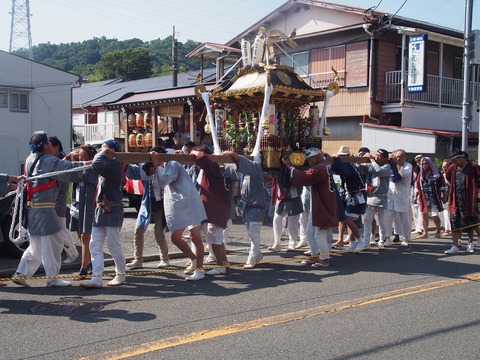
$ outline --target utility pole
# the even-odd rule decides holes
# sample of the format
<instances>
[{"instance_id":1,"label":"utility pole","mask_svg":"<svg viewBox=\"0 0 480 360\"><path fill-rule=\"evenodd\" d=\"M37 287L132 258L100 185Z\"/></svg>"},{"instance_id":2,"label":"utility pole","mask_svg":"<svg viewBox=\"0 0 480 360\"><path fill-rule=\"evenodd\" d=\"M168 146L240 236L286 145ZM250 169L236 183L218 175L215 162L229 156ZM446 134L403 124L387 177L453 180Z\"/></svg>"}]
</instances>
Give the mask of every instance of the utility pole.
<instances>
[{"instance_id":1,"label":"utility pole","mask_svg":"<svg viewBox=\"0 0 480 360\"><path fill-rule=\"evenodd\" d=\"M11 22L10 33L9 52L17 50L25 50L29 53L29 58L33 60L32 41L31 34L30 17L31 17L29 4L29 0L12 0L11 11Z\"/></svg>"},{"instance_id":2,"label":"utility pole","mask_svg":"<svg viewBox=\"0 0 480 360\"><path fill-rule=\"evenodd\" d=\"M172 46L172 87L177 87L178 69L178 43L176 39L175 38L175 26L173 27Z\"/></svg>"},{"instance_id":3,"label":"utility pole","mask_svg":"<svg viewBox=\"0 0 480 360\"><path fill-rule=\"evenodd\" d=\"M471 51L472 43L471 32L472 22L473 0L466 0L465 9L465 20L464 43L464 57L463 61L464 69L464 82L463 91L462 114L462 151L467 151L468 147L468 123L470 119L470 71Z\"/></svg>"}]
</instances>

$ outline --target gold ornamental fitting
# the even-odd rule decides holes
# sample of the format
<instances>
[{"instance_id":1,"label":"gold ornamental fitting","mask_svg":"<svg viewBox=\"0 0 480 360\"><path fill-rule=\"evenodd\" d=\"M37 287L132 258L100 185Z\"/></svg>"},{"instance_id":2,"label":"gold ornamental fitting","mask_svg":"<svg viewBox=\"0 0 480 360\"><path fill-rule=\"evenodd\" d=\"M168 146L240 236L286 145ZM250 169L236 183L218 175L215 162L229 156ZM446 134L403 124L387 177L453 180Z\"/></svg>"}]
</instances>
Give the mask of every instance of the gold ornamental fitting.
<instances>
[{"instance_id":1,"label":"gold ornamental fitting","mask_svg":"<svg viewBox=\"0 0 480 360\"><path fill-rule=\"evenodd\" d=\"M204 128L205 133L210 134L211 132L211 128L210 124L207 123Z\"/></svg>"},{"instance_id":2,"label":"gold ornamental fitting","mask_svg":"<svg viewBox=\"0 0 480 360\"><path fill-rule=\"evenodd\" d=\"M305 155L301 152L295 152L290 154L289 158L293 166L303 166L305 162Z\"/></svg>"},{"instance_id":3,"label":"gold ornamental fitting","mask_svg":"<svg viewBox=\"0 0 480 360\"><path fill-rule=\"evenodd\" d=\"M324 127L322 131L323 135L327 136L331 134L329 133L331 133L329 128L328 127Z\"/></svg>"},{"instance_id":4,"label":"gold ornamental fitting","mask_svg":"<svg viewBox=\"0 0 480 360\"><path fill-rule=\"evenodd\" d=\"M328 84L327 88L329 91L333 91L334 95L338 94L339 90L339 86L336 82L332 82Z\"/></svg>"},{"instance_id":5,"label":"gold ornamental fitting","mask_svg":"<svg viewBox=\"0 0 480 360\"><path fill-rule=\"evenodd\" d=\"M197 97L201 99L202 99L202 93L206 92L206 88L205 85L201 84L200 85L196 85L194 91Z\"/></svg>"},{"instance_id":6,"label":"gold ornamental fitting","mask_svg":"<svg viewBox=\"0 0 480 360\"><path fill-rule=\"evenodd\" d=\"M261 125L262 129L267 130L268 130L270 126L269 119L266 117L265 116L262 120Z\"/></svg>"}]
</instances>

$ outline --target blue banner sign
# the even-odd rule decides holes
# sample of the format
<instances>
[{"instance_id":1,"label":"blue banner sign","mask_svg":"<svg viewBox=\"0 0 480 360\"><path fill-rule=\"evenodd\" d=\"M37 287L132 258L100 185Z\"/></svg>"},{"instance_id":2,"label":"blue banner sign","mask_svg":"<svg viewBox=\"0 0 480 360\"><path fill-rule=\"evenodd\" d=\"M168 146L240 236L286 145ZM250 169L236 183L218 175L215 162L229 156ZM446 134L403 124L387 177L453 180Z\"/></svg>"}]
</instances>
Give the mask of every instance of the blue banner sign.
<instances>
[{"instance_id":1,"label":"blue banner sign","mask_svg":"<svg viewBox=\"0 0 480 360\"><path fill-rule=\"evenodd\" d=\"M409 49L408 54L408 92L412 93L425 92L426 90L426 82L427 76L426 72L427 46L427 34L423 34L419 35L408 36Z\"/></svg>"}]
</instances>

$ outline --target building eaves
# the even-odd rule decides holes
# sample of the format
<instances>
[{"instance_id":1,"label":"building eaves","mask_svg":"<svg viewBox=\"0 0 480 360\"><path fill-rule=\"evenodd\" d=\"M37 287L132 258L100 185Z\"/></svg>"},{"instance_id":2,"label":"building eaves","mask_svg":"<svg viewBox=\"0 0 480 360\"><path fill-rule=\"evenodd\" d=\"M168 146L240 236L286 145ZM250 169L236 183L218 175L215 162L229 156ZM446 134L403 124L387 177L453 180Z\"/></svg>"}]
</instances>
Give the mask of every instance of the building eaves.
<instances>
[{"instance_id":1,"label":"building eaves","mask_svg":"<svg viewBox=\"0 0 480 360\"><path fill-rule=\"evenodd\" d=\"M163 76L136 80L121 82L108 80L100 82L87 83L78 88L73 88L73 109L91 106L102 106L106 103L116 102L128 95L135 93L154 91L171 88L172 79L172 75ZM194 74L190 73L178 73L178 81L179 87L192 85L196 83ZM215 69L204 69L204 80L215 74Z\"/></svg>"},{"instance_id":2,"label":"building eaves","mask_svg":"<svg viewBox=\"0 0 480 360\"><path fill-rule=\"evenodd\" d=\"M81 76L64 70L59 69L50 65L45 64L35 60L30 59L14 54L1 50L0 51L1 52L9 56L15 57L22 61L27 61L41 65L59 71L77 78L77 81L80 82L81 80Z\"/></svg>"},{"instance_id":3,"label":"building eaves","mask_svg":"<svg viewBox=\"0 0 480 360\"><path fill-rule=\"evenodd\" d=\"M248 37L253 37L257 34L259 27L270 22L281 14L287 12L294 7L311 6L340 11L354 14L363 15L367 9L363 8L349 6L322 1L312 0L290 0L285 3L224 44L231 46L235 46L241 38ZM463 32L453 29L405 17L395 16L392 20L392 25L410 27L418 29L418 33L425 31L457 39L463 39ZM345 27L341 27L322 32L305 34L295 38L304 38L319 34L327 34L333 32L344 31L358 27L367 22L363 22ZM389 15L387 12L375 11L379 15Z\"/></svg>"},{"instance_id":4,"label":"building eaves","mask_svg":"<svg viewBox=\"0 0 480 360\"><path fill-rule=\"evenodd\" d=\"M125 106L147 106L156 105L164 103L176 103L185 101L188 99L196 98L195 90L195 86L180 87L179 87L139 93L129 94L120 100L110 103L104 105L110 110L121 108ZM206 85L207 90L211 89L214 85Z\"/></svg>"},{"instance_id":5,"label":"building eaves","mask_svg":"<svg viewBox=\"0 0 480 360\"><path fill-rule=\"evenodd\" d=\"M342 11L360 15L364 14L366 9L331 3L322 1L308 0L290 0L285 3L270 13L230 40L226 42L226 45L232 46L239 41L239 39L256 35L260 26L264 25L265 23L269 23L272 19L277 18L279 14L288 12L291 8L295 7L310 6L321 7L329 9ZM377 12L380 14L384 14L383 12Z\"/></svg>"},{"instance_id":6,"label":"building eaves","mask_svg":"<svg viewBox=\"0 0 480 360\"><path fill-rule=\"evenodd\" d=\"M198 46L187 54L186 57L190 58L195 56L209 52L221 53L226 52L241 53L240 49L222 44L214 43L210 42L206 42Z\"/></svg>"}]
</instances>

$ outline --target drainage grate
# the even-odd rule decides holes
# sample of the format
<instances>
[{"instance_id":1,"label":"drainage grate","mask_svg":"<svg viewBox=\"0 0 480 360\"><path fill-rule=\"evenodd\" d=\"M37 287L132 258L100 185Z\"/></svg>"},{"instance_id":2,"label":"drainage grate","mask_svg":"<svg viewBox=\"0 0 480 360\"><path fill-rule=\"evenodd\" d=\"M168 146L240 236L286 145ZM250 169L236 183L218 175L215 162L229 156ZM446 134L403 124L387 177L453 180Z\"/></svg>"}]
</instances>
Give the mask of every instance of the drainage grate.
<instances>
[{"instance_id":1,"label":"drainage grate","mask_svg":"<svg viewBox=\"0 0 480 360\"><path fill-rule=\"evenodd\" d=\"M34 306L31 310L34 314L49 315L64 315L68 316L73 315L82 315L97 312L104 308L104 304L92 302L87 300L67 299L63 299L57 301L41 304Z\"/></svg>"}]
</instances>

